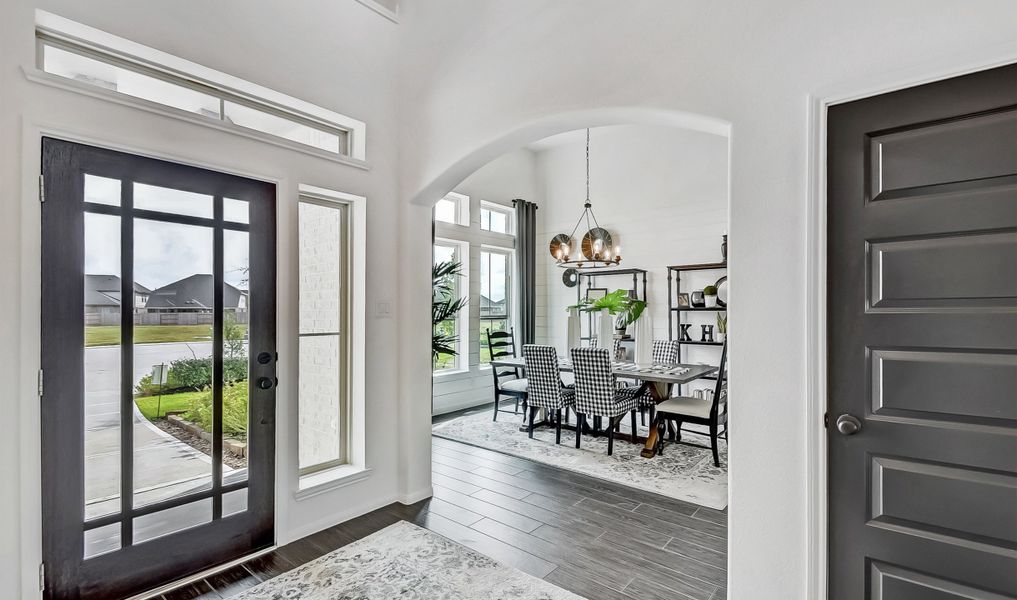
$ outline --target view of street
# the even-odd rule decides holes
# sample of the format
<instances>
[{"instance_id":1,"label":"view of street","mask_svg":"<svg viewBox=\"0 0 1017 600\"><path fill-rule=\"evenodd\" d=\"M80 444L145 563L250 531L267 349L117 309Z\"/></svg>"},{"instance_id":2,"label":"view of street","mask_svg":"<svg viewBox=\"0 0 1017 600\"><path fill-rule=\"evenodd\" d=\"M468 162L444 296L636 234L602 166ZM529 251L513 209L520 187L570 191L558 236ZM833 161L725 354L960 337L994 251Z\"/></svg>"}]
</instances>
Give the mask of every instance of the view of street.
<instances>
[{"instance_id":1,"label":"view of street","mask_svg":"<svg viewBox=\"0 0 1017 600\"><path fill-rule=\"evenodd\" d=\"M120 506L120 346L85 348L85 477L86 519L117 512ZM154 426L134 407L134 506L141 506L211 486L211 458ZM152 538L211 520L211 502L203 502L177 510L166 511L136 519L134 541ZM211 356L211 342L140 344L134 347L134 383L151 372L153 365L183 358ZM86 556L117 548L120 531L116 528L103 528L87 538ZM247 497L228 495L224 498L224 513L242 509ZM241 478L246 474L224 465L224 477ZM239 504L232 508L228 503Z\"/></svg>"}]
</instances>

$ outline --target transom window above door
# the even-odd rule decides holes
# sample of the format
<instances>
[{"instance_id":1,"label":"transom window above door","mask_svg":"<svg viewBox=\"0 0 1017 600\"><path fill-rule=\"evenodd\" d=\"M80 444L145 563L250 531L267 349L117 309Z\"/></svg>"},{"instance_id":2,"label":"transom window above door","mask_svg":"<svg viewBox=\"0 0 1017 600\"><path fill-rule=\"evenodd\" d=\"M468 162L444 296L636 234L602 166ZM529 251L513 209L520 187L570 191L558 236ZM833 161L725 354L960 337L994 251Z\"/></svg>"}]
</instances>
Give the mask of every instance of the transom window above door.
<instances>
[{"instance_id":1,"label":"transom window above door","mask_svg":"<svg viewBox=\"0 0 1017 600\"><path fill-rule=\"evenodd\" d=\"M321 156L358 164L365 159L366 124L322 107L130 41L40 10L36 14L37 66L40 72L27 74L31 80L133 105Z\"/></svg>"}]
</instances>

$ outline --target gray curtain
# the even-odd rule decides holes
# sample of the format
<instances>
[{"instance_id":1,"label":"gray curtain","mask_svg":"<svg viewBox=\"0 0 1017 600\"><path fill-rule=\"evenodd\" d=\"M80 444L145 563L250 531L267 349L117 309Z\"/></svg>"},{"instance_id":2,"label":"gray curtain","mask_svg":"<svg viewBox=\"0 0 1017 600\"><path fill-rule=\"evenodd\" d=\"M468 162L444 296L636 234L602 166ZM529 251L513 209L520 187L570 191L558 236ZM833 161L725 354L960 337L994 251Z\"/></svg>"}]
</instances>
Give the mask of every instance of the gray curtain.
<instances>
[{"instance_id":1,"label":"gray curtain","mask_svg":"<svg viewBox=\"0 0 1017 600\"><path fill-rule=\"evenodd\" d=\"M535 342L535 270L536 248L536 204L520 199L514 199L513 203L515 207L516 225L516 254L519 297L519 323L515 329L520 349L523 344L531 344Z\"/></svg>"}]
</instances>

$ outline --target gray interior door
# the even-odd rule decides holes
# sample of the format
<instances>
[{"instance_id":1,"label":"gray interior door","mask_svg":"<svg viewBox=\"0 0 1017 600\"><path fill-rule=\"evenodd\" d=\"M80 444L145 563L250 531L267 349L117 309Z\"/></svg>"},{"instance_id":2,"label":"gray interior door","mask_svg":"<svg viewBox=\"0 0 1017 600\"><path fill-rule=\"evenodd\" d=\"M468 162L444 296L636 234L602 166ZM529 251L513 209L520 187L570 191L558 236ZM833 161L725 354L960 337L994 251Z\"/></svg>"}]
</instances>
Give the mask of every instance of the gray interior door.
<instances>
[{"instance_id":1,"label":"gray interior door","mask_svg":"<svg viewBox=\"0 0 1017 600\"><path fill-rule=\"evenodd\" d=\"M1017 597L1017 65L1011 65L832 107L828 112L829 596L832 600L871 598L938 600Z\"/></svg>"}]
</instances>

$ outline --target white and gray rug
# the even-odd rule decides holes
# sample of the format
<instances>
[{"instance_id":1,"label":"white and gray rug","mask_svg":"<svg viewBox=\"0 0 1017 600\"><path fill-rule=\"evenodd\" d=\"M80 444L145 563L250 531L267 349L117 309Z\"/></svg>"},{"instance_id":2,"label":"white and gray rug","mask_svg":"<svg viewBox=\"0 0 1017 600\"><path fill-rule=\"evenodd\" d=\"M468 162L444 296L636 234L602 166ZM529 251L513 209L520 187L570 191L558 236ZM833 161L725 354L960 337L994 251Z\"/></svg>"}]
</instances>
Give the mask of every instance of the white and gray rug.
<instances>
[{"instance_id":1,"label":"white and gray rug","mask_svg":"<svg viewBox=\"0 0 1017 600\"><path fill-rule=\"evenodd\" d=\"M402 521L235 596L232 600L570 600L582 600L581 597L510 567L502 565L489 558L426 529Z\"/></svg>"},{"instance_id":2,"label":"white and gray rug","mask_svg":"<svg viewBox=\"0 0 1017 600\"><path fill-rule=\"evenodd\" d=\"M594 437L584 434L579 451L575 447L575 432L563 430L561 445L555 445L554 428L542 427L535 430L533 440L519 429L523 417L502 413L496 423L491 420L491 410L484 410L435 425L433 435L496 451L635 488L719 510L727 507L727 444L722 438L719 443L720 467L714 467L711 450L680 444L667 444L663 455L648 459L639 456L643 446L615 439L613 456L606 455L607 436ZM684 432L683 440L708 446L710 441L708 435ZM622 431L627 433L629 420L627 416L622 425ZM647 435L647 427L639 426L641 435Z\"/></svg>"}]
</instances>

